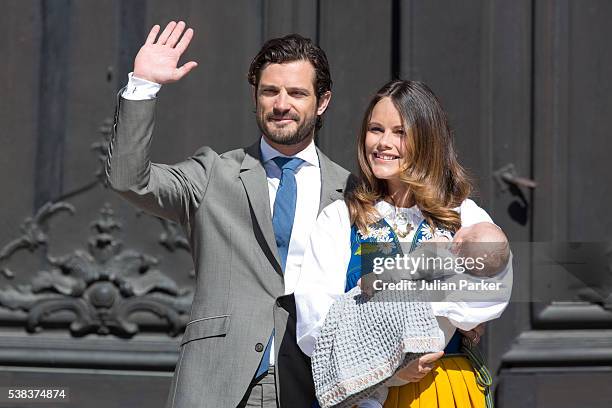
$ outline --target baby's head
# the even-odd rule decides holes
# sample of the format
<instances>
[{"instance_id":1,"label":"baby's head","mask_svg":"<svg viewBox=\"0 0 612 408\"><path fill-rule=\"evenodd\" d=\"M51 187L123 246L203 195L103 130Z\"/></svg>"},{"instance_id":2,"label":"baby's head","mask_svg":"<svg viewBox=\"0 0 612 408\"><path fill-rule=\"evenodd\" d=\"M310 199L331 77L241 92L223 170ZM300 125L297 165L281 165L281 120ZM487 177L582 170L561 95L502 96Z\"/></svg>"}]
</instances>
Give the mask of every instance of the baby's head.
<instances>
[{"instance_id":1,"label":"baby's head","mask_svg":"<svg viewBox=\"0 0 612 408\"><path fill-rule=\"evenodd\" d=\"M475 268L469 271L473 275L484 277L490 277L495 275L503 270L508 261L509 255L508 243L505 235L500 228L491 223L486 222L482 222L467 227L463 227L458 230L453 240L456 255L465 258L483 258L485 267L481 269Z\"/></svg>"}]
</instances>

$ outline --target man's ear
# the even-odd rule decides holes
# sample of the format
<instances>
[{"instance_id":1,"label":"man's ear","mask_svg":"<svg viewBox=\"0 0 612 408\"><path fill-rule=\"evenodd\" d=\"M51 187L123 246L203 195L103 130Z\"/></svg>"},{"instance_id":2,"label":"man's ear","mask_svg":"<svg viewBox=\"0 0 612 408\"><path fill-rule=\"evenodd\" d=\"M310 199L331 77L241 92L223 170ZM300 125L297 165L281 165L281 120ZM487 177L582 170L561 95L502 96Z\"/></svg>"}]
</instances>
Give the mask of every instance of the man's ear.
<instances>
[{"instance_id":1,"label":"man's ear","mask_svg":"<svg viewBox=\"0 0 612 408\"><path fill-rule=\"evenodd\" d=\"M331 91L327 91L319 98L318 103L317 111L317 115L322 115L326 110L331 99L332 94Z\"/></svg>"},{"instance_id":2,"label":"man's ear","mask_svg":"<svg viewBox=\"0 0 612 408\"><path fill-rule=\"evenodd\" d=\"M254 110L256 110L257 106L257 100L256 87L252 85L251 86L251 94L254 107Z\"/></svg>"}]
</instances>

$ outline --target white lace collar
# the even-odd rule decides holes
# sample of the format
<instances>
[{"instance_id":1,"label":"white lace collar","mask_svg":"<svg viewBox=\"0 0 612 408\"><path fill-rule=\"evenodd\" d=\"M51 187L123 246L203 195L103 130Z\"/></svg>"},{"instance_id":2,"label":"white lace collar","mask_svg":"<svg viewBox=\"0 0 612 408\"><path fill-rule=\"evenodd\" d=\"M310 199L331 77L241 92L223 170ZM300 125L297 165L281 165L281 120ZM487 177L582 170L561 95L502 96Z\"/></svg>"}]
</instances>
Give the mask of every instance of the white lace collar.
<instances>
[{"instance_id":1,"label":"white lace collar","mask_svg":"<svg viewBox=\"0 0 612 408\"><path fill-rule=\"evenodd\" d=\"M407 216L411 216L411 218L420 217L418 218L423 218L422 214L420 210L416 204L411 207L397 207L390 203L384 200L380 200L375 204L375 208L381 216L386 219L388 218L392 218L398 214L402 214Z\"/></svg>"}]
</instances>

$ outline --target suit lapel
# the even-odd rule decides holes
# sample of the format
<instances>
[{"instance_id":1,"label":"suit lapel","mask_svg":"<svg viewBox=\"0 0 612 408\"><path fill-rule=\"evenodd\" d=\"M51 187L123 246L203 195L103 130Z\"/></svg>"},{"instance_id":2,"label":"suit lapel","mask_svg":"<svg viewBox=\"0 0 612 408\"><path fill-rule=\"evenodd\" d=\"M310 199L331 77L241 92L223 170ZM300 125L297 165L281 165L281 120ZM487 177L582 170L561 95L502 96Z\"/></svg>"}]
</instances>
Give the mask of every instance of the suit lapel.
<instances>
[{"instance_id":1,"label":"suit lapel","mask_svg":"<svg viewBox=\"0 0 612 408\"><path fill-rule=\"evenodd\" d=\"M246 149L239 176L243 184L249 200L250 208L256 220L261 233L259 237L263 240L260 244L277 272L282 275L279 256L272 224L267 177L262 162L261 164L260 142L258 141ZM343 193L346 182L347 173L332 161L317 148L321 173L321 190L319 212L334 201L343 198Z\"/></svg>"},{"instance_id":2,"label":"suit lapel","mask_svg":"<svg viewBox=\"0 0 612 408\"><path fill-rule=\"evenodd\" d=\"M273 229L269 194L266 173L260 159L260 147L258 141L245 150L245 156L241 166L240 177L249 199L250 208L255 217L265 243L262 247L278 273L282 274L276 241Z\"/></svg>"},{"instance_id":3,"label":"suit lapel","mask_svg":"<svg viewBox=\"0 0 612 408\"><path fill-rule=\"evenodd\" d=\"M320 203L318 212L320 213L322 209L338 199L342 199L348 173L339 171L339 166L334 163L317 148L317 152L319 159L319 163L321 171L321 190Z\"/></svg>"}]
</instances>

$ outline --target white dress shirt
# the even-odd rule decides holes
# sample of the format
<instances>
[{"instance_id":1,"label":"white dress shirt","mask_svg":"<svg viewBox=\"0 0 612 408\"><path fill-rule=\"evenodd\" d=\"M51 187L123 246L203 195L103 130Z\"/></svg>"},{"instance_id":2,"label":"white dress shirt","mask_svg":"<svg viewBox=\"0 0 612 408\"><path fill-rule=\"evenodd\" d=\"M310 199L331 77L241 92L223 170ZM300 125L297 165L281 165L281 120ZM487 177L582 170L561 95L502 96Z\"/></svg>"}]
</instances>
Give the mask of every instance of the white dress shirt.
<instances>
[{"instance_id":1,"label":"white dress shirt","mask_svg":"<svg viewBox=\"0 0 612 408\"><path fill-rule=\"evenodd\" d=\"M338 200L325 208L319 216L311 234L309 244L304 255L299 280L294 293L296 303L297 319L296 333L298 344L304 353L311 356L326 316L332 303L344 293L347 269L351 256L351 245L350 241L351 227L348 209L343 200ZM479 324L500 316L509 302L432 302L433 313L437 318L441 334L447 345L456 329L470 330ZM480 222L493 222L487 213L471 200L467 199L456 209L460 214L462 226L466 227ZM402 208L412 225L419 225L424 218L418 207ZM398 209L384 201L376 203L376 209L387 220ZM505 269L497 276L500 280L512 272L512 257ZM408 236L399 239L403 242L410 242L414 234L413 230Z\"/></svg>"},{"instance_id":2,"label":"white dress shirt","mask_svg":"<svg viewBox=\"0 0 612 408\"><path fill-rule=\"evenodd\" d=\"M139 100L154 99L159 91L163 85L133 76L132 71L128 75L129 80L127 85L125 89L122 94L122 97L129 100Z\"/></svg>"},{"instance_id":3,"label":"white dress shirt","mask_svg":"<svg viewBox=\"0 0 612 408\"><path fill-rule=\"evenodd\" d=\"M289 244L284 277L284 291L286 295L293 292L298 279L304 254L312 228L317 218L320 201L321 187L321 174L318 155L313 140L307 147L294 156L305 160L296 170L295 174L297 189L296 209L293 227ZM267 177L271 214L273 215L274 203L279 184L282 171L272 159L279 156L288 157L277 151L266 142L265 137L260 138L261 158ZM143 100L155 98L162 85L133 76L133 72L128 74L129 81L122 95L123 98L133 100ZM274 353L270 353L270 364L274 365ZM274 351L274 339L271 346Z\"/></svg>"},{"instance_id":4,"label":"white dress shirt","mask_svg":"<svg viewBox=\"0 0 612 408\"><path fill-rule=\"evenodd\" d=\"M320 200L321 182L321 175L318 155L313 141L303 150L293 156L300 158L305 161L296 170L297 197L295 214L293 227L289 244L284 276L285 294L293 293L298 279L305 250L307 246L310 234L317 218ZM271 214L273 215L274 202L280 181L282 171L272 159L279 156L287 157L270 146L262 136L260 143L262 161L267 175Z\"/></svg>"}]
</instances>

